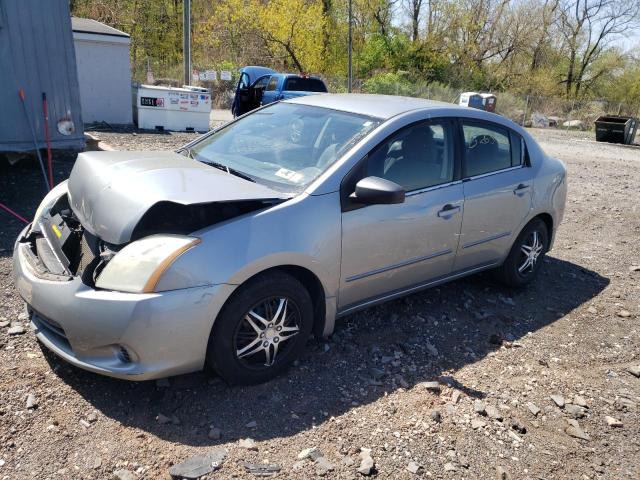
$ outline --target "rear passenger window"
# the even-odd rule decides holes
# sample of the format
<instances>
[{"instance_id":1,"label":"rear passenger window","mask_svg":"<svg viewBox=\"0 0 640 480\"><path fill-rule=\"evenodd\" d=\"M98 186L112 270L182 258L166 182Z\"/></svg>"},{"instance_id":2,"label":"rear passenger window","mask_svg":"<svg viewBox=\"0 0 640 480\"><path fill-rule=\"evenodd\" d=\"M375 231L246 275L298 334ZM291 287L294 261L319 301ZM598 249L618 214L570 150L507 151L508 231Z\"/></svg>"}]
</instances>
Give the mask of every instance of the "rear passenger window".
<instances>
[{"instance_id":1,"label":"rear passenger window","mask_svg":"<svg viewBox=\"0 0 640 480\"><path fill-rule=\"evenodd\" d=\"M516 148L512 148L511 135L509 129L488 124L470 123L464 122L463 128L465 147L465 177L471 177L507 168L521 163L521 147L519 141Z\"/></svg>"}]
</instances>

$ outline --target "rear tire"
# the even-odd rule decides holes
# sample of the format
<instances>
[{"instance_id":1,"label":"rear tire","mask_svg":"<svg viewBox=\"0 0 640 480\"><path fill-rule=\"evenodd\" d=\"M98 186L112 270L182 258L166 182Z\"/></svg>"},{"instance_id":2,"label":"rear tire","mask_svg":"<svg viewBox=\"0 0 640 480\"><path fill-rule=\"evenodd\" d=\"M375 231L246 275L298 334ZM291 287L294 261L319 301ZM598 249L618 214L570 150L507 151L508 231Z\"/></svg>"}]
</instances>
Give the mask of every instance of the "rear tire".
<instances>
[{"instance_id":1,"label":"rear tire","mask_svg":"<svg viewBox=\"0 0 640 480\"><path fill-rule=\"evenodd\" d=\"M525 286L535 279L542 264L549 245L549 233L546 225L541 219L537 218L529 222L521 232L514 243L509 254L502 266L495 270L495 274L498 280L510 287L517 288L521 288Z\"/></svg>"},{"instance_id":2,"label":"rear tire","mask_svg":"<svg viewBox=\"0 0 640 480\"><path fill-rule=\"evenodd\" d=\"M215 322L208 345L207 361L228 384L245 385L261 383L269 380L286 370L301 353L312 330L313 322L313 303L307 290L297 279L283 272L273 272L256 277L238 289L223 308Z\"/></svg>"}]
</instances>

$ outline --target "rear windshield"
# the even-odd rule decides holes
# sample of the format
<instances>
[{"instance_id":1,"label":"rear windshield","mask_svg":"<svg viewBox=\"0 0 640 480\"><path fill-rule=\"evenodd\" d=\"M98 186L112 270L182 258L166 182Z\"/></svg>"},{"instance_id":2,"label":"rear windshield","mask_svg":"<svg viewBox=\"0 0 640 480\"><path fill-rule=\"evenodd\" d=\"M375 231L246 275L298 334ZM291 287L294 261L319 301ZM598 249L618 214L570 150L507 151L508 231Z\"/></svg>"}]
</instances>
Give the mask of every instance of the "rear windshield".
<instances>
[{"instance_id":1,"label":"rear windshield","mask_svg":"<svg viewBox=\"0 0 640 480\"><path fill-rule=\"evenodd\" d=\"M297 91L320 92L327 92L327 88L322 80L313 78L289 77L285 83L284 90L289 91Z\"/></svg>"}]
</instances>

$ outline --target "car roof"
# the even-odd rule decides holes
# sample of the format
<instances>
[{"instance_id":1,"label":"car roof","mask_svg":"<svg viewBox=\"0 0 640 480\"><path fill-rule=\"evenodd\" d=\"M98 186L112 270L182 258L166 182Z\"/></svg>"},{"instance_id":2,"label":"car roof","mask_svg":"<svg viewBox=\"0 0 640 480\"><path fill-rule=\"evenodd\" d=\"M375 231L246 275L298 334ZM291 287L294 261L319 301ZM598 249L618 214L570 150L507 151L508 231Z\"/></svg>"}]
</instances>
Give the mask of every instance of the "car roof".
<instances>
[{"instance_id":1,"label":"car roof","mask_svg":"<svg viewBox=\"0 0 640 480\"><path fill-rule=\"evenodd\" d=\"M242 73L246 73L249 77L249 83L251 83L259 77L269 74L273 74L277 72L276 71L267 67L257 66L245 66L239 71Z\"/></svg>"},{"instance_id":2,"label":"car roof","mask_svg":"<svg viewBox=\"0 0 640 480\"><path fill-rule=\"evenodd\" d=\"M438 109L447 108L468 110L468 107L460 107L453 104L419 98L386 95L364 94L355 94L319 94L286 100L287 103L291 103L322 107L369 116L386 120L399 114L418 109Z\"/></svg>"}]
</instances>

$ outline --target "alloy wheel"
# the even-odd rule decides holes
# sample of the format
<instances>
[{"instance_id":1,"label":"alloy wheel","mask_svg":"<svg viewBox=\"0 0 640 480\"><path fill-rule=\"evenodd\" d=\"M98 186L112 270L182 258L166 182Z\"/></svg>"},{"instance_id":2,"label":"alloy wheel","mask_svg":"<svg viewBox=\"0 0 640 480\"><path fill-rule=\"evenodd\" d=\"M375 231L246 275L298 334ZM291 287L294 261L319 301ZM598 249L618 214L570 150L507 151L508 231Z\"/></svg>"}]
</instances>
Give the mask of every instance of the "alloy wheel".
<instances>
[{"instance_id":1,"label":"alloy wheel","mask_svg":"<svg viewBox=\"0 0 640 480\"><path fill-rule=\"evenodd\" d=\"M534 230L525 241L520 248L521 252L520 256L521 260L519 264L518 271L520 274L525 275L533 271L539 257L543 251L544 247L541 237L538 231Z\"/></svg>"},{"instance_id":2,"label":"alloy wheel","mask_svg":"<svg viewBox=\"0 0 640 480\"><path fill-rule=\"evenodd\" d=\"M300 332L300 311L296 304L291 299L284 297L271 297L260 302L254 306L244 315L237 328L235 338L236 357L246 366L253 369L261 369L270 368L285 356L287 350L292 347L295 342L289 340Z\"/></svg>"}]
</instances>

